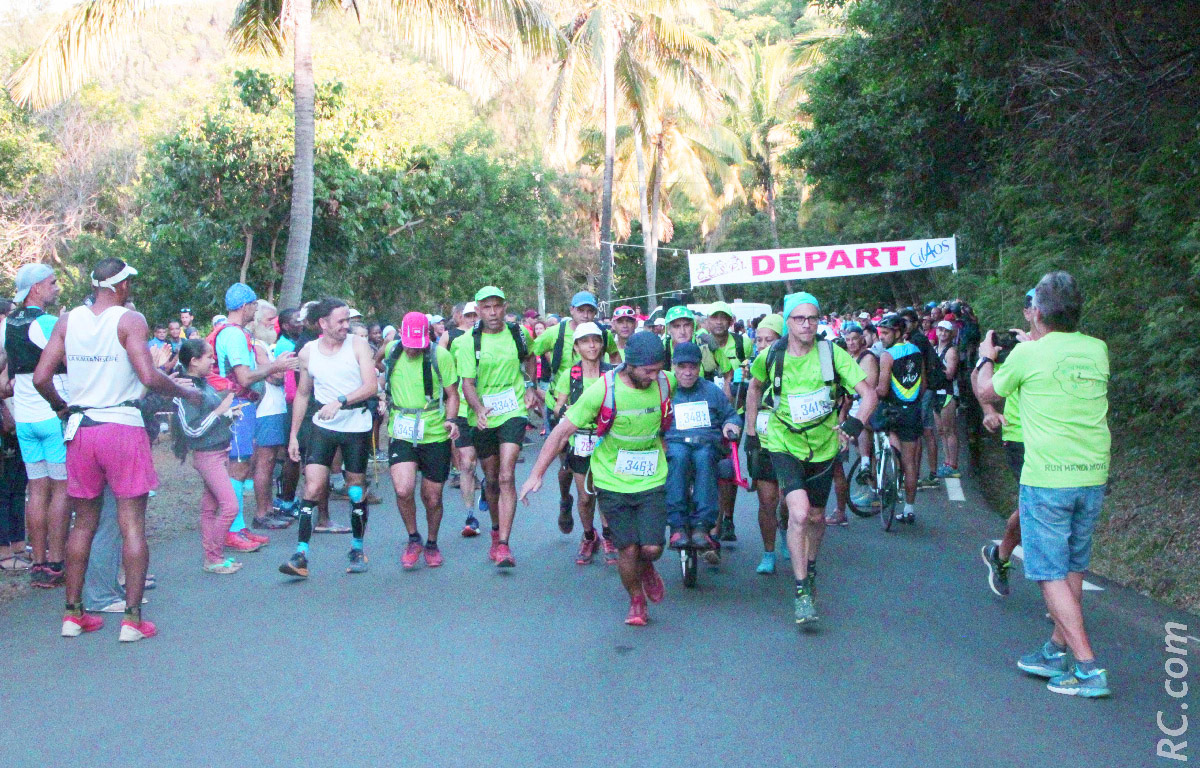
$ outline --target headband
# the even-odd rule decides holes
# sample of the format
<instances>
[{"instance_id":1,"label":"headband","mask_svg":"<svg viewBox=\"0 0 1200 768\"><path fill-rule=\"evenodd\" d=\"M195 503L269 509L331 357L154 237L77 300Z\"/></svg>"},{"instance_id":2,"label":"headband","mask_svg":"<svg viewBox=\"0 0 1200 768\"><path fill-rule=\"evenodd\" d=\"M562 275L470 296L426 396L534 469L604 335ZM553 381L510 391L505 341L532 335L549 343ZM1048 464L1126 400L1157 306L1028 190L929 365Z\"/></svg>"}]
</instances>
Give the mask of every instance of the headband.
<instances>
[{"instance_id":1,"label":"headband","mask_svg":"<svg viewBox=\"0 0 1200 768\"><path fill-rule=\"evenodd\" d=\"M94 271L91 276L91 283L93 287L102 288L115 289L115 286L131 276L135 276L139 273L133 268L126 263L119 272L107 279L98 281L94 276Z\"/></svg>"}]
</instances>

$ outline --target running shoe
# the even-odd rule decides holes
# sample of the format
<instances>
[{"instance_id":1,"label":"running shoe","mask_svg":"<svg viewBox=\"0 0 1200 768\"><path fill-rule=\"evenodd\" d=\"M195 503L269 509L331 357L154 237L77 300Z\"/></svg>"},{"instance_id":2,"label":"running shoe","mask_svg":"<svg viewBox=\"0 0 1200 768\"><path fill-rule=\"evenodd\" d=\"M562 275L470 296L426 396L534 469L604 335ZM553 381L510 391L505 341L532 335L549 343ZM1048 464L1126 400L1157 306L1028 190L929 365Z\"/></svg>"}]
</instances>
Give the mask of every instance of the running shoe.
<instances>
[{"instance_id":1,"label":"running shoe","mask_svg":"<svg viewBox=\"0 0 1200 768\"><path fill-rule=\"evenodd\" d=\"M648 613L645 595L634 595L631 599L629 612L625 621L626 625L637 626L645 626L648 621Z\"/></svg>"},{"instance_id":2,"label":"running shoe","mask_svg":"<svg viewBox=\"0 0 1200 768\"><path fill-rule=\"evenodd\" d=\"M238 534L231 532L227 532L225 536L224 545L225 549L231 549L241 552L255 552L262 548L262 544L245 538Z\"/></svg>"},{"instance_id":3,"label":"running shoe","mask_svg":"<svg viewBox=\"0 0 1200 768\"><path fill-rule=\"evenodd\" d=\"M499 532L496 530L491 530L491 545L489 549L488 556L495 563L499 545Z\"/></svg>"},{"instance_id":4,"label":"running shoe","mask_svg":"<svg viewBox=\"0 0 1200 768\"><path fill-rule=\"evenodd\" d=\"M29 568L30 580L30 586L37 588L49 588L48 579L45 563L35 563Z\"/></svg>"},{"instance_id":5,"label":"running shoe","mask_svg":"<svg viewBox=\"0 0 1200 768\"><path fill-rule=\"evenodd\" d=\"M307 559L304 553L296 552L291 556L287 562L279 566L279 571L284 574L301 578L307 578L309 574Z\"/></svg>"},{"instance_id":6,"label":"running shoe","mask_svg":"<svg viewBox=\"0 0 1200 768\"><path fill-rule=\"evenodd\" d=\"M918 477L917 486L918 489L929 489L938 487L938 478L931 472L924 478Z\"/></svg>"},{"instance_id":7,"label":"running shoe","mask_svg":"<svg viewBox=\"0 0 1200 768\"><path fill-rule=\"evenodd\" d=\"M481 492L478 506L478 510L481 515L485 515L490 513L490 508L485 496Z\"/></svg>"},{"instance_id":8,"label":"running shoe","mask_svg":"<svg viewBox=\"0 0 1200 768\"><path fill-rule=\"evenodd\" d=\"M65 568L55 568L47 563L43 567L42 571L43 577L42 583L37 585L43 588L51 589L63 586L65 582Z\"/></svg>"},{"instance_id":9,"label":"running shoe","mask_svg":"<svg viewBox=\"0 0 1200 768\"><path fill-rule=\"evenodd\" d=\"M719 545L703 528L699 527L692 530L689 537L689 547L703 551L714 549Z\"/></svg>"},{"instance_id":10,"label":"running shoe","mask_svg":"<svg viewBox=\"0 0 1200 768\"><path fill-rule=\"evenodd\" d=\"M961 474L957 467L952 467L948 465L943 465L938 469L937 476L939 478L960 478Z\"/></svg>"},{"instance_id":11,"label":"running shoe","mask_svg":"<svg viewBox=\"0 0 1200 768\"><path fill-rule=\"evenodd\" d=\"M592 538L588 539L586 534L582 537L576 560L576 565L586 565L591 563L599 543L600 537L594 534Z\"/></svg>"},{"instance_id":12,"label":"running shoe","mask_svg":"<svg viewBox=\"0 0 1200 768\"><path fill-rule=\"evenodd\" d=\"M618 551L609 538L601 537L604 561L606 565L615 565L619 559L619 555Z\"/></svg>"},{"instance_id":13,"label":"running shoe","mask_svg":"<svg viewBox=\"0 0 1200 768\"><path fill-rule=\"evenodd\" d=\"M662 601L665 595L665 584L661 576L654 567L652 563L648 563L643 569L641 573L641 584L647 598L654 603L658 603Z\"/></svg>"},{"instance_id":14,"label":"running shoe","mask_svg":"<svg viewBox=\"0 0 1200 768\"><path fill-rule=\"evenodd\" d=\"M563 534L570 534L574 526L574 519L572 513L573 497L569 494L560 498L560 513L558 519L558 527Z\"/></svg>"},{"instance_id":15,"label":"running shoe","mask_svg":"<svg viewBox=\"0 0 1200 768\"><path fill-rule=\"evenodd\" d=\"M720 549L710 549L703 552L702 557L707 564L711 566L719 566L721 563L721 554Z\"/></svg>"},{"instance_id":16,"label":"running shoe","mask_svg":"<svg viewBox=\"0 0 1200 768\"><path fill-rule=\"evenodd\" d=\"M421 556L424 549L423 544L419 541L409 541L402 555L401 562L402 568L406 570L412 570L417 564Z\"/></svg>"},{"instance_id":17,"label":"running shoe","mask_svg":"<svg viewBox=\"0 0 1200 768\"><path fill-rule=\"evenodd\" d=\"M156 627L152 622L145 620L135 622L125 618L121 623L119 638L119 642L133 642L154 637L157 633Z\"/></svg>"},{"instance_id":18,"label":"running shoe","mask_svg":"<svg viewBox=\"0 0 1200 768\"><path fill-rule=\"evenodd\" d=\"M291 523L275 516L269 516L267 517L254 517L251 523L251 527L256 529L275 530L287 528Z\"/></svg>"},{"instance_id":19,"label":"running shoe","mask_svg":"<svg viewBox=\"0 0 1200 768\"><path fill-rule=\"evenodd\" d=\"M1011 567L1011 561L1000 561L998 545L992 544L987 544L982 547L981 556L989 571L988 580L989 586L994 593L999 596L1006 596L1010 595L1009 574Z\"/></svg>"},{"instance_id":20,"label":"running shoe","mask_svg":"<svg viewBox=\"0 0 1200 768\"><path fill-rule=\"evenodd\" d=\"M719 539L723 542L737 542L737 537L735 531L735 526L731 517L727 517L722 520L720 528Z\"/></svg>"},{"instance_id":21,"label":"running shoe","mask_svg":"<svg viewBox=\"0 0 1200 768\"><path fill-rule=\"evenodd\" d=\"M102 628L104 623L102 618L85 613L78 616L68 613L64 615L61 631L61 637L76 637L82 634L96 631Z\"/></svg>"},{"instance_id":22,"label":"running shoe","mask_svg":"<svg viewBox=\"0 0 1200 768\"><path fill-rule=\"evenodd\" d=\"M499 543L496 548L495 561L497 566L501 568L510 568L515 567L515 559L508 545L503 543Z\"/></svg>"},{"instance_id":23,"label":"running shoe","mask_svg":"<svg viewBox=\"0 0 1200 768\"><path fill-rule=\"evenodd\" d=\"M348 565L346 569L346 573L365 573L368 569L368 563L364 550L355 548L351 548L348 553Z\"/></svg>"},{"instance_id":24,"label":"running shoe","mask_svg":"<svg viewBox=\"0 0 1200 768\"><path fill-rule=\"evenodd\" d=\"M468 515L465 521L461 533L462 537L468 538L478 536L480 524L477 518L473 515Z\"/></svg>"},{"instance_id":25,"label":"running shoe","mask_svg":"<svg viewBox=\"0 0 1200 768\"><path fill-rule=\"evenodd\" d=\"M682 529L673 529L670 536L669 543L669 548L676 550L680 550L688 547L689 543L689 537L686 531Z\"/></svg>"},{"instance_id":26,"label":"running shoe","mask_svg":"<svg viewBox=\"0 0 1200 768\"><path fill-rule=\"evenodd\" d=\"M849 527L848 518L843 511L840 516L836 514L832 516L826 516L825 521L826 525L832 526Z\"/></svg>"},{"instance_id":27,"label":"running shoe","mask_svg":"<svg viewBox=\"0 0 1200 768\"><path fill-rule=\"evenodd\" d=\"M775 573L776 567L776 556L774 552L764 552L760 561L756 569L756 573L767 575Z\"/></svg>"},{"instance_id":28,"label":"running shoe","mask_svg":"<svg viewBox=\"0 0 1200 768\"><path fill-rule=\"evenodd\" d=\"M1028 654L1021 656L1017 662L1018 668L1029 674L1052 679L1068 674L1066 653L1054 647L1048 640L1041 648Z\"/></svg>"},{"instance_id":29,"label":"running shoe","mask_svg":"<svg viewBox=\"0 0 1200 768\"><path fill-rule=\"evenodd\" d=\"M204 572L215 574L230 574L235 573L243 567L242 563L236 561L231 558L227 558L223 562L213 563L205 563L202 568Z\"/></svg>"},{"instance_id":30,"label":"running shoe","mask_svg":"<svg viewBox=\"0 0 1200 768\"><path fill-rule=\"evenodd\" d=\"M798 588L795 600L795 622L798 624L804 624L814 622L819 619L816 608L814 598L810 590L806 588Z\"/></svg>"},{"instance_id":31,"label":"running shoe","mask_svg":"<svg viewBox=\"0 0 1200 768\"><path fill-rule=\"evenodd\" d=\"M252 542L266 546L270 540L268 536L253 533L249 528L244 528L238 532L239 536Z\"/></svg>"},{"instance_id":32,"label":"running shoe","mask_svg":"<svg viewBox=\"0 0 1200 768\"><path fill-rule=\"evenodd\" d=\"M1111 695L1111 691L1108 685L1106 669L1097 669L1085 674L1076 663L1072 671L1051 678L1047 684L1048 690L1061 694L1091 698L1106 697Z\"/></svg>"},{"instance_id":33,"label":"running shoe","mask_svg":"<svg viewBox=\"0 0 1200 768\"><path fill-rule=\"evenodd\" d=\"M423 549L424 557L427 567L435 568L441 566L444 562L443 556L438 548L426 545Z\"/></svg>"}]
</instances>

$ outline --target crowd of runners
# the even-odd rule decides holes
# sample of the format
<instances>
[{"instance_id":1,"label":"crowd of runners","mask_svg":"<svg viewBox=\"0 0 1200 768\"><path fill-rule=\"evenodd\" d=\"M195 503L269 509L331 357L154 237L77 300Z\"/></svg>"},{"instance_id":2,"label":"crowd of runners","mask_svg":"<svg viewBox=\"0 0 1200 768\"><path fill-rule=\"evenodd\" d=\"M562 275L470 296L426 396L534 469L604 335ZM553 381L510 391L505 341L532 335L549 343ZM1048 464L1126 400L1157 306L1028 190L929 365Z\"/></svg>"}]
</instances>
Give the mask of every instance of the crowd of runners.
<instances>
[{"instance_id":1,"label":"crowd of runners","mask_svg":"<svg viewBox=\"0 0 1200 768\"><path fill-rule=\"evenodd\" d=\"M34 587L65 587L64 637L98 631L104 621L84 610L80 593L106 485L116 497L127 591L119 640L150 638L157 629L140 614L148 560L144 529L146 502L157 483L150 445L161 429L200 476L201 568L212 574L236 574L241 553L256 551L294 525L295 549L277 570L295 580L332 568L311 550L315 533L349 533L344 572L367 572L370 509L392 492L408 536L398 567L440 567L445 485L459 489L463 538L489 534L488 558L500 569L517 567L514 519L554 467L561 533L582 527L575 562L613 564L630 601L625 623L641 627L667 590L655 564L667 549L692 551L719 565L722 544L738 540L733 511L739 490L756 494L763 551L756 573L775 573L779 539L792 572L795 622L806 626L819 620L816 575L825 527L846 525L851 493L866 497L854 507L878 505L868 478L851 488L849 469L876 463L874 433L885 434L903 469L902 523L916 523L919 491L960 475L959 418L1002 434L1006 458L1021 482L1020 502L999 545L982 549L992 591L1007 595L1011 553L1024 538L1026 573L1041 585L1056 629L1044 647L1020 659L1020 669L1049 678L1051 691L1106 696L1108 679L1088 644L1078 597L1108 470L1107 353L1103 343L1078 332L1079 293L1066 273L1048 274L1025 298L1026 329L984 334L969 305L961 301L831 312L811 293L786 295L780 313L739 320L733 304L703 304L703 314L670 300L650 314L623 304L602 316L595 295L579 291L563 316L517 313L498 286L479 287L446 318L418 310L375 324L337 298L326 298L279 311L240 282L224 292L225 313L200 330L190 309L152 329L130 302L137 271L120 260L106 259L90 273L94 292L85 304L59 313L57 277L46 264L25 265L17 274L15 303L4 323L4 384L14 390L4 418L13 420L28 479L26 538L10 532L0 565L28 569ZM545 437L522 487L517 488L517 465L540 429ZM350 506L348 530L336 524L329 498L346 497ZM372 480L371 466L388 466L392 488Z\"/></svg>"}]
</instances>

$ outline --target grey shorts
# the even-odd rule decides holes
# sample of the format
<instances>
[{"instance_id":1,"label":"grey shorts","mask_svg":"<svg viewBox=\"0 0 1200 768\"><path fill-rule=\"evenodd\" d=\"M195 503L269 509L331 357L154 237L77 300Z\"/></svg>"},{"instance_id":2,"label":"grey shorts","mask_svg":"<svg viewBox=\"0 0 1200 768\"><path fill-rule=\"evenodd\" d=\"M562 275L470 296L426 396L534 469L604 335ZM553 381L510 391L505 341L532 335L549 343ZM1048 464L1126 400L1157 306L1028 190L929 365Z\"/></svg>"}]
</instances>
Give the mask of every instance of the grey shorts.
<instances>
[{"instance_id":1,"label":"grey shorts","mask_svg":"<svg viewBox=\"0 0 1200 768\"><path fill-rule=\"evenodd\" d=\"M608 522L611 533L610 540L618 550L636 544L643 546L663 546L665 542L665 530L667 523L667 513L665 485L650 490L633 493L626 493L597 489L597 499L600 510Z\"/></svg>"}]
</instances>

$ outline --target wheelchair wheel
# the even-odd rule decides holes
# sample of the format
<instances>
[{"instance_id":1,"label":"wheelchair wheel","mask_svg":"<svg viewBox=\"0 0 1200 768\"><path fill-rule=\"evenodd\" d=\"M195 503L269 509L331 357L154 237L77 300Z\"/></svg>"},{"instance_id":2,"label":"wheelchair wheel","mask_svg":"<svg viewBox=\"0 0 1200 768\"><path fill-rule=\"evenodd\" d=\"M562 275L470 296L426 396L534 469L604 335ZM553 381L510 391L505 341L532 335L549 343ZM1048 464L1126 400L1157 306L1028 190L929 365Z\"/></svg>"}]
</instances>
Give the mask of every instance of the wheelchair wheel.
<instances>
[{"instance_id":1,"label":"wheelchair wheel","mask_svg":"<svg viewBox=\"0 0 1200 768\"><path fill-rule=\"evenodd\" d=\"M698 552L693 548L687 547L680 550L681 565L683 581L684 586L688 588L694 588L697 582L698 566Z\"/></svg>"}]
</instances>

